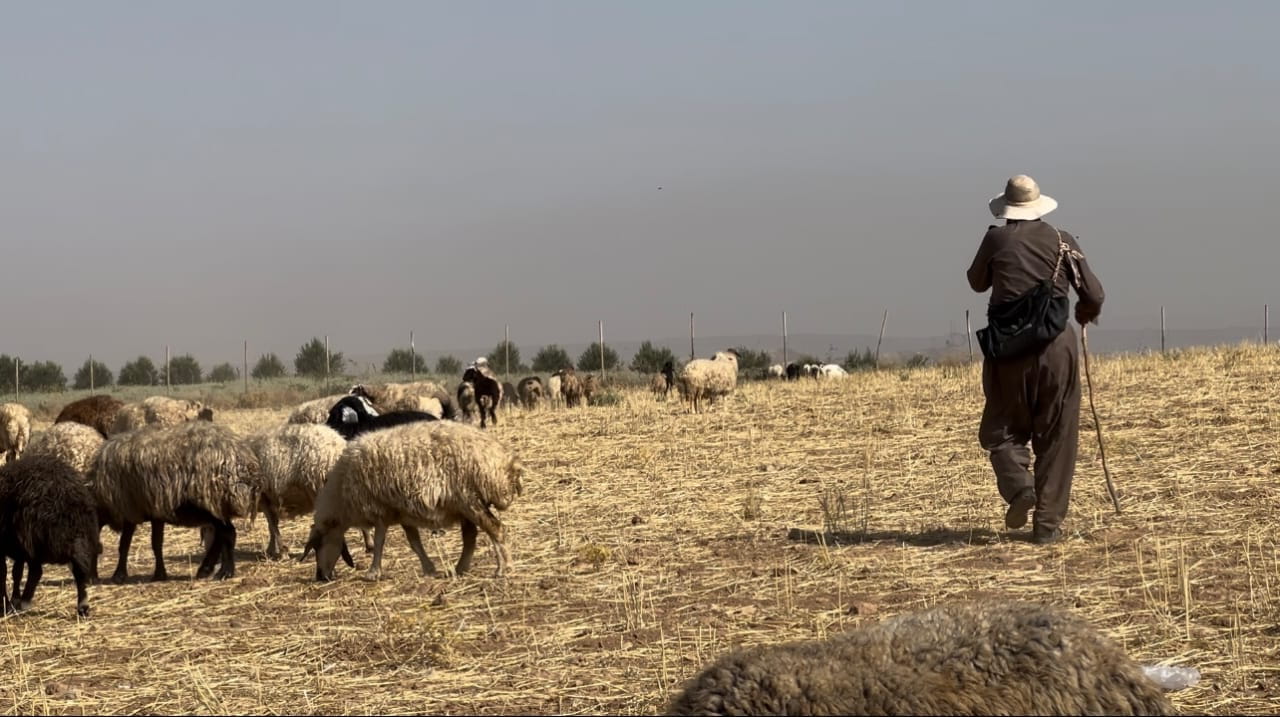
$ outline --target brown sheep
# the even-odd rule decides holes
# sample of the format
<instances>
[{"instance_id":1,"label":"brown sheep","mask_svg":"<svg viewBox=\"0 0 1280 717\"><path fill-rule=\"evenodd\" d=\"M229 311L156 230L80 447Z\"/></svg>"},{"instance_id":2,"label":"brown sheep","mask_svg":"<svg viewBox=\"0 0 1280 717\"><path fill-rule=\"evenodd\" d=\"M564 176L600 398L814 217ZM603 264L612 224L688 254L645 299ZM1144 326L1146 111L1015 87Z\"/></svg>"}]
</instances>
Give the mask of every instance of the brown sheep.
<instances>
[{"instance_id":1,"label":"brown sheep","mask_svg":"<svg viewBox=\"0 0 1280 717\"><path fill-rule=\"evenodd\" d=\"M531 410L537 407L542 399L544 391L543 385L540 378L536 376L532 376L521 379L517 386L517 392L524 407Z\"/></svg>"},{"instance_id":2,"label":"brown sheep","mask_svg":"<svg viewBox=\"0 0 1280 717\"><path fill-rule=\"evenodd\" d=\"M125 403L109 395L100 394L87 397L70 403L63 407L55 419L54 423L70 422L79 423L94 429L99 432L104 439L109 437L115 422L117 414Z\"/></svg>"},{"instance_id":3,"label":"brown sheep","mask_svg":"<svg viewBox=\"0 0 1280 717\"><path fill-rule=\"evenodd\" d=\"M561 370L556 373L561 382L561 394L567 407L576 407L582 399L583 395L583 385L581 379L578 378L573 368L569 367Z\"/></svg>"}]
</instances>

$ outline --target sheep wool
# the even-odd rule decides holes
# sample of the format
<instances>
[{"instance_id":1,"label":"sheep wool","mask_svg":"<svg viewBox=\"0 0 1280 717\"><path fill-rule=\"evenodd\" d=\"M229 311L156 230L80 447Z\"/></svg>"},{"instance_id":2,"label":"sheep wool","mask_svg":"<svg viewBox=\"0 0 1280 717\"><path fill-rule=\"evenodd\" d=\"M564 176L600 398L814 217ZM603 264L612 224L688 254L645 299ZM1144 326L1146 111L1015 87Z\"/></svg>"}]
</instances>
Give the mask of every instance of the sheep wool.
<instances>
[{"instance_id":1,"label":"sheep wool","mask_svg":"<svg viewBox=\"0 0 1280 717\"><path fill-rule=\"evenodd\" d=\"M1173 708L1167 697L1119 647L1082 618L1060 609L1025 602L955 603L900 616L828 639L749 648L727 655L701 671L669 705L670 715L851 714L975 715L984 714L1102 714L1123 715L1170 714Z\"/></svg>"},{"instance_id":2,"label":"sheep wool","mask_svg":"<svg viewBox=\"0 0 1280 717\"><path fill-rule=\"evenodd\" d=\"M710 403L721 397L732 393L736 387L738 368L736 352L730 350L716 353L714 359L694 359L686 364L679 375L678 383L682 398L692 403L693 411L698 412L704 399Z\"/></svg>"},{"instance_id":3,"label":"sheep wool","mask_svg":"<svg viewBox=\"0 0 1280 717\"><path fill-rule=\"evenodd\" d=\"M112 437L138 429L146 425L146 417L145 410L141 403L126 403L117 411L111 428L107 437Z\"/></svg>"},{"instance_id":4,"label":"sheep wool","mask_svg":"<svg viewBox=\"0 0 1280 717\"><path fill-rule=\"evenodd\" d=\"M349 394L337 394L305 402L295 407L288 418L286 423L293 424L324 424L333 405Z\"/></svg>"},{"instance_id":5,"label":"sheep wool","mask_svg":"<svg viewBox=\"0 0 1280 717\"><path fill-rule=\"evenodd\" d=\"M0 405L0 455L8 461L13 461L20 457L26 447L31 435L31 414L27 407L18 403L5 403Z\"/></svg>"},{"instance_id":6,"label":"sheep wool","mask_svg":"<svg viewBox=\"0 0 1280 717\"><path fill-rule=\"evenodd\" d=\"M318 579L331 579L343 533L348 527L372 528L383 538L389 525L402 525L427 575L436 571L416 538L418 528L442 529L461 524L464 546L455 573L464 574L469 566L478 528L486 533L494 545L498 563L497 574L502 575L510 560L504 542L506 529L490 509L506 510L523 491L523 468L519 458L488 433L470 425L445 421L414 422L364 434L349 443L317 497L314 524L308 547L316 550ZM376 577L380 564L382 541L376 538L372 576Z\"/></svg>"},{"instance_id":7,"label":"sheep wool","mask_svg":"<svg viewBox=\"0 0 1280 717\"><path fill-rule=\"evenodd\" d=\"M56 423L33 439L26 454L50 457L64 462L83 476L87 475L91 466L104 442L104 438L96 429L78 422Z\"/></svg>"},{"instance_id":8,"label":"sheep wool","mask_svg":"<svg viewBox=\"0 0 1280 717\"><path fill-rule=\"evenodd\" d=\"M174 425L188 421L195 420L206 407L200 402L186 399L175 399L163 396L154 396L146 398L142 402L146 424Z\"/></svg>"},{"instance_id":9,"label":"sheep wool","mask_svg":"<svg viewBox=\"0 0 1280 717\"><path fill-rule=\"evenodd\" d=\"M286 554L287 549L280 535L279 520L311 512L314 508L316 498L328 474L348 444L343 437L327 426L311 424L288 424L251 436L247 442L259 462L261 487L259 506L266 515L270 537L267 551L268 557L279 558Z\"/></svg>"}]
</instances>

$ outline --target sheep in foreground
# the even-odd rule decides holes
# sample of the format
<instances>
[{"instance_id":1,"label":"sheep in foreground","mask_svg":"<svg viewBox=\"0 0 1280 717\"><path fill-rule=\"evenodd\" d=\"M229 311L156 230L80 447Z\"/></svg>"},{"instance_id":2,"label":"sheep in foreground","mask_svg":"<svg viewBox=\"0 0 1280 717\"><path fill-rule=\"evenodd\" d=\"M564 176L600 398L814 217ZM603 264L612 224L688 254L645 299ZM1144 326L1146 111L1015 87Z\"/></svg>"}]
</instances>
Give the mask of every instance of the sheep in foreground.
<instances>
[{"instance_id":1,"label":"sheep in foreground","mask_svg":"<svg viewBox=\"0 0 1280 717\"><path fill-rule=\"evenodd\" d=\"M1119 647L1084 620L1062 609L1020 602L955 603L893 618L822 641L815 640L749 648L724 656L698 674L669 705L668 715L858 714L974 715L979 714L1170 714L1173 707L1165 695Z\"/></svg>"},{"instance_id":2,"label":"sheep in foreground","mask_svg":"<svg viewBox=\"0 0 1280 717\"><path fill-rule=\"evenodd\" d=\"M288 424L324 424L333 405L349 394L337 394L305 402L296 406L291 412L287 420Z\"/></svg>"},{"instance_id":3,"label":"sheep in foreground","mask_svg":"<svg viewBox=\"0 0 1280 717\"><path fill-rule=\"evenodd\" d=\"M738 356L735 350L730 349L716 353L714 359L695 359L686 364L680 373L679 382L682 397L691 403L694 411L698 412L704 399L710 403L733 392L736 386L738 369Z\"/></svg>"},{"instance_id":4,"label":"sheep in foreground","mask_svg":"<svg viewBox=\"0 0 1280 717\"><path fill-rule=\"evenodd\" d=\"M109 395L100 394L91 396L75 401L64 406L55 419L55 425L70 422L82 424L96 430L104 439L110 436L118 413L125 403Z\"/></svg>"},{"instance_id":5,"label":"sheep in foreground","mask_svg":"<svg viewBox=\"0 0 1280 717\"><path fill-rule=\"evenodd\" d=\"M228 427L200 419L171 426L151 425L114 437L103 444L90 470L89 481L99 509L99 521L120 533L118 565L112 579L117 584L126 581L128 550L138 523L151 522L155 569L153 580L167 579L163 558L164 527L165 523L189 527L212 526L214 532L195 577L204 578L212 574L216 564L221 563L216 579L234 577L234 549L237 531L231 519L248 517L261 489L258 459L248 444Z\"/></svg>"},{"instance_id":6,"label":"sheep in foreground","mask_svg":"<svg viewBox=\"0 0 1280 717\"><path fill-rule=\"evenodd\" d=\"M531 376L521 379L517 386L517 393L523 406L527 409L532 410L538 407L543 397L544 388L540 378L536 376Z\"/></svg>"},{"instance_id":7,"label":"sheep in foreground","mask_svg":"<svg viewBox=\"0 0 1280 717\"><path fill-rule=\"evenodd\" d=\"M31 442L25 455L35 455L52 457L65 463L84 476L88 474L90 468L104 442L98 430L77 422L64 422L55 424L35 437Z\"/></svg>"},{"instance_id":8,"label":"sheep in foreground","mask_svg":"<svg viewBox=\"0 0 1280 717\"><path fill-rule=\"evenodd\" d=\"M25 449L30 438L31 430L31 413L24 405L16 403L5 403L0 405L0 453L8 462L18 459Z\"/></svg>"},{"instance_id":9,"label":"sheep in foreground","mask_svg":"<svg viewBox=\"0 0 1280 717\"><path fill-rule=\"evenodd\" d=\"M87 593L88 582L95 575L97 558L101 548L93 500L79 473L66 463L47 455L29 455L0 467L0 614L10 610L6 587L8 558L13 560L13 609L20 611L30 607L45 564L70 564L77 590L77 615L88 618L90 610ZM19 593L25 566L27 573L25 588Z\"/></svg>"},{"instance_id":10,"label":"sheep in foreground","mask_svg":"<svg viewBox=\"0 0 1280 717\"><path fill-rule=\"evenodd\" d=\"M347 444L343 437L327 426L311 424L287 424L250 436L248 442L259 463L261 486L259 505L266 516L270 536L266 552L269 558L278 559L284 557L288 550L281 536L279 522L281 518L290 518L313 512L316 498L328 474Z\"/></svg>"},{"instance_id":11,"label":"sheep in foreground","mask_svg":"<svg viewBox=\"0 0 1280 717\"><path fill-rule=\"evenodd\" d=\"M337 559L344 544L343 535L350 526L375 530L374 559L366 577L380 578L382 552L389 525L400 524L426 575L435 575L435 566L423 548L418 528L445 529L460 523L463 547L454 572L460 576L469 570L479 528L491 539L497 558L497 575L503 575L511 559L505 544L505 528L494 512L507 509L523 491L521 460L490 434L472 426L450 422L419 422L370 433L351 442L331 471L317 499L314 522L304 555L316 551L316 580L332 580Z\"/></svg>"}]
</instances>

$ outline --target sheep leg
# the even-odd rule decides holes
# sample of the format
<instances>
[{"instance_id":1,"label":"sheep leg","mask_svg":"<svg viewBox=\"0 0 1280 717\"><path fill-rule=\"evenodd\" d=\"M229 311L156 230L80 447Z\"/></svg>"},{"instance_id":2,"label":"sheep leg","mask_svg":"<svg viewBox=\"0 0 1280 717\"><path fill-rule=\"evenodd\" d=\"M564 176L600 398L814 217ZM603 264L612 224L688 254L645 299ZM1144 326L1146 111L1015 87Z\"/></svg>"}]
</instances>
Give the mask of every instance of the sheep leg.
<instances>
[{"instance_id":1,"label":"sheep leg","mask_svg":"<svg viewBox=\"0 0 1280 717\"><path fill-rule=\"evenodd\" d=\"M22 559L14 559L13 578L12 600L15 605L20 602L21 588L21 582L23 574L24 562ZM0 592L3 592L3 581L0 581Z\"/></svg>"},{"instance_id":2,"label":"sheep leg","mask_svg":"<svg viewBox=\"0 0 1280 717\"><path fill-rule=\"evenodd\" d=\"M371 553L374 549L374 544L369 529L361 529L361 533L363 538L364 548L366 553Z\"/></svg>"},{"instance_id":3,"label":"sheep leg","mask_svg":"<svg viewBox=\"0 0 1280 717\"><path fill-rule=\"evenodd\" d=\"M136 524L125 524L121 530L120 535L118 551L118 560L117 567L112 577L113 584L123 584L127 579L127 563L130 546L136 529Z\"/></svg>"},{"instance_id":4,"label":"sheep leg","mask_svg":"<svg viewBox=\"0 0 1280 717\"><path fill-rule=\"evenodd\" d=\"M220 556L221 543L224 536L222 532L215 526L213 537L204 555L195 575L195 579L202 579L206 578L212 574Z\"/></svg>"},{"instance_id":5,"label":"sheep leg","mask_svg":"<svg viewBox=\"0 0 1280 717\"><path fill-rule=\"evenodd\" d=\"M455 567L455 575L460 576L469 571L476 543L476 539L478 531L476 524L470 520L463 518L461 522L462 546L462 551Z\"/></svg>"},{"instance_id":6,"label":"sheep leg","mask_svg":"<svg viewBox=\"0 0 1280 717\"><path fill-rule=\"evenodd\" d=\"M8 591L4 587L7 582L8 562L4 555L0 553L0 616L9 614L11 610L9 595Z\"/></svg>"},{"instance_id":7,"label":"sheep leg","mask_svg":"<svg viewBox=\"0 0 1280 717\"><path fill-rule=\"evenodd\" d=\"M81 561L73 561L71 568L76 583L77 597L77 613L80 617L85 618L89 617L90 610L87 593L87 585L90 578L90 573L86 565L81 564Z\"/></svg>"},{"instance_id":8,"label":"sheep leg","mask_svg":"<svg viewBox=\"0 0 1280 717\"><path fill-rule=\"evenodd\" d=\"M154 557L155 567L152 579L153 582L167 581L168 576L163 557L164 531L164 523L161 521L151 521L151 541Z\"/></svg>"},{"instance_id":9,"label":"sheep leg","mask_svg":"<svg viewBox=\"0 0 1280 717\"><path fill-rule=\"evenodd\" d=\"M266 552L268 557L274 559L280 559L286 556L287 549L283 542L279 527L279 517L273 506L269 504L264 507L264 511L268 525L270 537Z\"/></svg>"},{"instance_id":10,"label":"sheep leg","mask_svg":"<svg viewBox=\"0 0 1280 717\"><path fill-rule=\"evenodd\" d=\"M26 584L20 601L15 601L17 611L23 611L27 609L31 606L35 592L43 572L43 566L38 562L30 561L27 570L27 575Z\"/></svg>"},{"instance_id":11,"label":"sheep leg","mask_svg":"<svg viewBox=\"0 0 1280 717\"><path fill-rule=\"evenodd\" d=\"M381 564L384 545L388 530L385 524L375 526L374 535L374 545L372 563L365 575L365 579L373 581L380 579L381 573Z\"/></svg>"},{"instance_id":12,"label":"sheep leg","mask_svg":"<svg viewBox=\"0 0 1280 717\"><path fill-rule=\"evenodd\" d=\"M497 559L497 569L494 577L500 577L504 575L510 561L509 553L504 545L505 535L505 528L499 519L486 509L474 515L474 523L487 534L493 544Z\"/></svg>"},{"instance_id":13,"label":"sheep leg","mask_svg":"<svg viewBox=\"0 0 1280 717\"><path fill-rule=\"evenodd\" d=\"M429 577L436 575L436 569L433 562L424 549L419 531L416 527L406 525L402 526L409 544L419 559L421 564L423 575Z\"/></svg>"},{"instance_id":14,"label":"sheep leg","mask_svg":"<svg viewBox=\"0 0 1280 717\"><path fill-rule=\"evenodd\" d=\"M236 543L236 530L233 522L229 520L215 528L215 534L218 538L222 546L221 557L221 568L215 576L216 580L225 580L235 576L234 548Z\"/></svg>"}]
</instances>

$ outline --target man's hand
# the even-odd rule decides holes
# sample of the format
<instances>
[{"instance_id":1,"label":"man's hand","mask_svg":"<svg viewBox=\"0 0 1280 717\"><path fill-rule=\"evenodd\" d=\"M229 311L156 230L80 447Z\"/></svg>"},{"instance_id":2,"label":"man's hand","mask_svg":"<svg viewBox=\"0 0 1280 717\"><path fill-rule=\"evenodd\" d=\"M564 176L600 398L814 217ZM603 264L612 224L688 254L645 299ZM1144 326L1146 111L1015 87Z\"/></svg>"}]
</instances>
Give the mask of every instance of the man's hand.
<instances>
[{"instance_id":1,"label":"man's hand","mask_svg":"<svg viewBox=\"0 0 1280 717\"><path fill-rule=\"evenodd\" d=\"M1089 305L1085 302L1081 301L1077 301L1075 308L1075 317L1077 322L1082 326L1092 322L1095 322L1100 314L1100 309Z\"/></svg>"}]
</instances>

